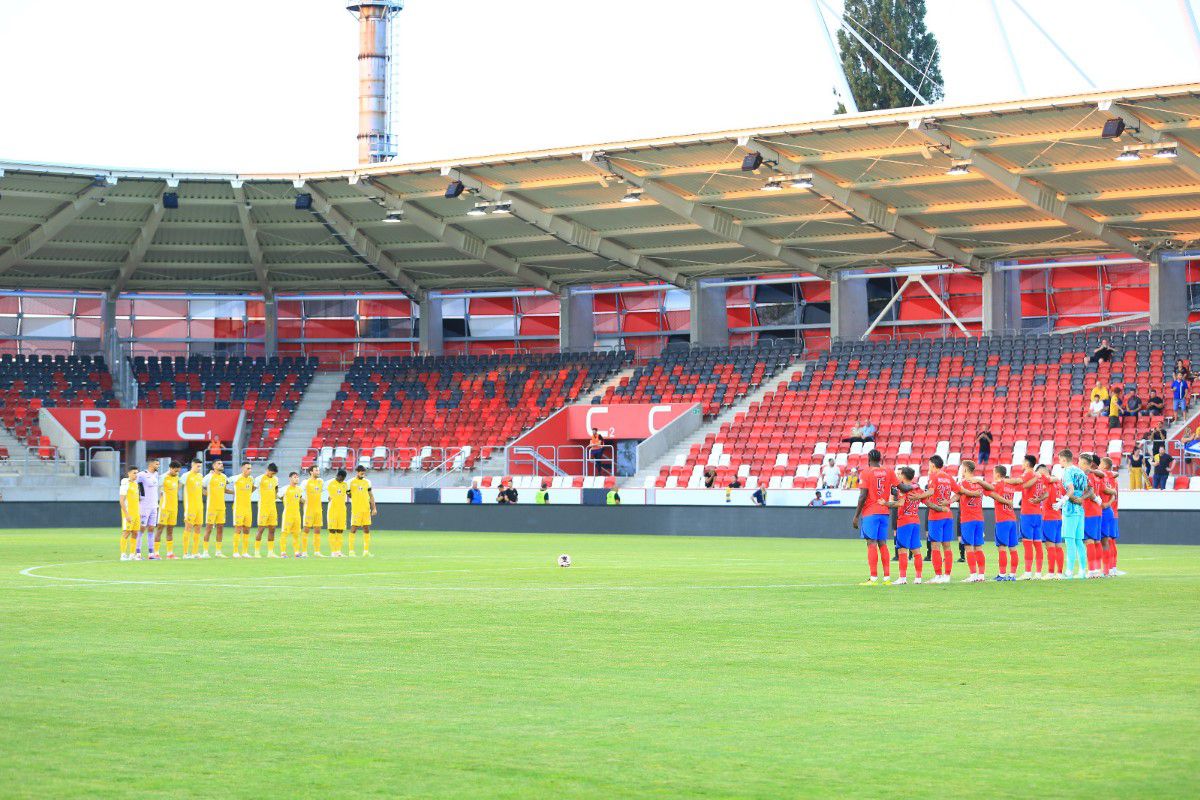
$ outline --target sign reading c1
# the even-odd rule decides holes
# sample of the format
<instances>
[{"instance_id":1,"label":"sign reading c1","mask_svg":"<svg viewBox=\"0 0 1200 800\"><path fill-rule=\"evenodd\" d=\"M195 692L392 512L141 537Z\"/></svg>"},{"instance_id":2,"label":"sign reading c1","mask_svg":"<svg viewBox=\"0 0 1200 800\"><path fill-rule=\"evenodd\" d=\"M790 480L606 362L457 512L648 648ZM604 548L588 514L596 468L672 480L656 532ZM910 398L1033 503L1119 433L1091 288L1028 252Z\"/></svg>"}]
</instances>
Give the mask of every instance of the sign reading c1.
<instances>
[{"instance_id":1,"label":"sign reading c1","mask_svg":"<svg viewBox=\"0 0 1200 800\"><path fill-rule=\"evenodd\" d=\"M199 410L179 409L47 408L47 412L66 429L72 437L81 442L112 441L209 441L214 434L227 441L234 440L241 411L235 410Z\"/></svg>"}]
</instances>

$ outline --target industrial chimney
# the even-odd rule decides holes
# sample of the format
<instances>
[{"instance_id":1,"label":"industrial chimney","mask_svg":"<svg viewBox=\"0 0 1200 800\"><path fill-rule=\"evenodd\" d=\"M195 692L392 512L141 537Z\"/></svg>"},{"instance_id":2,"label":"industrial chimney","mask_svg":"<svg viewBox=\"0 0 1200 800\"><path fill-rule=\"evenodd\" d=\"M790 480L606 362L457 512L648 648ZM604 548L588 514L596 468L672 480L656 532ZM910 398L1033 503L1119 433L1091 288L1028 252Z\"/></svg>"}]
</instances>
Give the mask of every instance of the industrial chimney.
<instances>
[{"instance_id":1,"label":"industrial chimney","mask_svg":"<svg viewBox=\"0 0 1200 800\"><path fill-rule=\"evenodd\" d=\"M378 163L390 160L396 155L391 123L392 76L389 67L391 55L391 20L403 7L403 0L368 0L364 2L349 3L346 8L354 13L359 22L359 102L358 159L360 164Z\"/></svg>"}]
</instances>

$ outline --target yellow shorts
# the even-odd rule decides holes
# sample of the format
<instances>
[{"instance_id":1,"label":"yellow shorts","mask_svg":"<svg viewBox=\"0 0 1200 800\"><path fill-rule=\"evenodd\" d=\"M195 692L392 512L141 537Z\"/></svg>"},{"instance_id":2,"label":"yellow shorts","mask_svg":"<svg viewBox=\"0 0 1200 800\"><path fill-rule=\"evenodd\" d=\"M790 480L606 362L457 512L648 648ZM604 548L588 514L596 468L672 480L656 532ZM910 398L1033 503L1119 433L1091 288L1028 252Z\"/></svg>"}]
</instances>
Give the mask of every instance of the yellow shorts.
<instances>
[{"instance_id":1,"label":"yellow shorts","mask_svg":"<svg viewBox=\"0 0 1200 800\"><path fill-rule=\"evenodd\" d=\"M258 510L258 523L259 527L276 527L278 524L278 509L274 504L264 505L260 504Z\"/></svg>"},{"instance_id":2,"label":"yellow shorts","mask_svg":"<svg viewBox=\"0 0 1200 800\"><path fill-rule=\"evenodd\" d=\"M303 525L305 529L317 528L321 528L323 525L322 508L318 505L309 505L305 507L303 521Z\"/></svg>"},{"instance_id":3,"label":"yellow shorts","mask_svg":"<svg viewBox=\"0 0 1200 800\"><path fill-rule=\"evenodd\" d=\"M122 519L122 531L130 533L137 533L140 529L140 520L135 518L133 519Z\"/></svg>"},{"instance_id":4,"label":"yellow shorts","mask_svg":"<svg viewBox=\"0 0 1200 800\"><path fill-rule=\"evenodd\" d=\"M351 517L351 527L370 527L372 518L369 508L364 510L353 510Z\"/></svg>"},{"instance_id":5,"label":"yellow shorts","mask_svg":"<svg viewBox=\"0 0 1200 800\"><path fill-rule=\"evenodd\" d=\"M234 527L251 527L253 524L253 516L250 509L241 509L235 508L233 512L233 523Z\"/></svg>"},{"instance_id":6,"label":"yellow shorts","mask_svg":"<svg viewBox=\"0 0 1200 800\"><path fill-rule=\"evenodd\" d=\"M201 502L193 503L184 502L184 522L188 525L201 525L204 521L203 506Z\"/></svg>"},{"instance_id":7,"label":"yellow shorts","mask_svg":"<svg viewBox=\"0 0 1200 800\"><path fill-rule=\"evenodd\" d=\"M299 516L285 516L283 522L281 533L294 535L301 533L301 521Z\"/></svg>"},{"instance_id":8,"label":"yellow shorts","mask_svg":"<svg viewBox=\"0 0 1200 800\"><path fill-rule=\"evenodd\" d=\"M206 514L205 520L206 524L215 525L223 525L226 523L227 515L225 504L221 504L209 507Z\"/></svg>"},{"instance_id":9,"label":"yellow shorts","mask_svg":"<svg viewBox=\"0 0 1200 800\"><path fill-rule=\"evenodd\" d=\"M159 525L171 527L177 525L178 513L178 508L177 504L169 504L160 509L158 519Z\"/></svg>"},{"instance_id":10,"label":"yellow shorts","mask_svg":"<svg viewBox=\"0 0 1200 800\"><path fill-rule=\"evenodd\" d=\"M331 530L344 530L346 527L346 511L344 506L340 508L336 506L329 507L327 518L327 527Z\"/></svg>"}]
</instances>

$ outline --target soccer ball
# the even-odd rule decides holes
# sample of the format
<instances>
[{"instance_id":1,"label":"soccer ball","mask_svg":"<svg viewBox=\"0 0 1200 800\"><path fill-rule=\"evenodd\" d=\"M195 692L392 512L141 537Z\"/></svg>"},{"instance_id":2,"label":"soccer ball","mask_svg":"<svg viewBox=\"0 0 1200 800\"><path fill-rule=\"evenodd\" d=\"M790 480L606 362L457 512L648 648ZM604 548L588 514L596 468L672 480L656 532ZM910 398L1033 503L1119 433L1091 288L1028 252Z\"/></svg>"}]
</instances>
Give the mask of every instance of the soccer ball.
<instances>
[{"instance_id":1,"label":"soccer ball","mask_svg":"<svg viewBox=\"0 0 1200 800\"><path fill-rule=\"evenodd\" d=\"M558 566L565 568L571 566L572 563L571 558L568 554L563 554L558 557Z\"/></svg>"}]
</instances>

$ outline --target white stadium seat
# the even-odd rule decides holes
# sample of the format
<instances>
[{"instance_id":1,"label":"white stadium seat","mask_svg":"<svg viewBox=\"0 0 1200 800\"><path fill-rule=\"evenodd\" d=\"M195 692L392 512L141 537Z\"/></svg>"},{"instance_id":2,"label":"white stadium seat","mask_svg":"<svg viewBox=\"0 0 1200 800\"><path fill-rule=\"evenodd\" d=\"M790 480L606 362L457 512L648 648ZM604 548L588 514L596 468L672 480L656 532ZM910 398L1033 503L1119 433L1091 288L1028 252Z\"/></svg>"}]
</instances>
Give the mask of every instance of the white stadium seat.
<instances>
[{"instance_id":1,"label":"white stadium seat","mask_svg":"<svg viewBox=\"0 0 1200 800\"><path fill-rule=\"evenodd\" d=\"M828 446L828 442L819 442L814 445L813 456L824 456L827 452Z\"/></svg>"},{"instance_id":2,"label":"white stadium seat","mask_svg":"<svg viewBox=\"0 0 1200 800\"><path fill-rule=\"evenodd\" d=\"M775 467L786 467L788 464L788 453L781 453L776 456L775 463Z\"/></svg>"},{"instance_id":3,"label":"white stadium seat","mask_svg":"<svg viewBox=\"0 0 1200 800\"><path fill-rule=\"evenodd\" d=\"M902 441L897 452L897 456L912 455L912 441Z\"/></svg>"}]
</instances>

